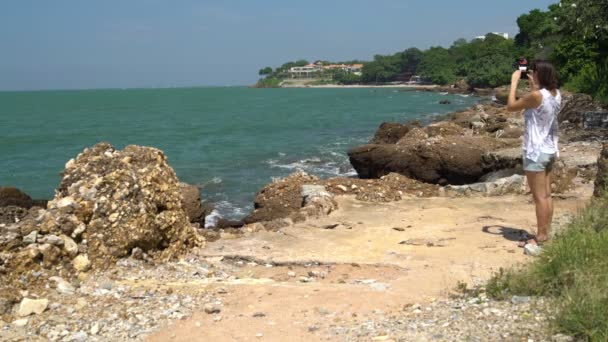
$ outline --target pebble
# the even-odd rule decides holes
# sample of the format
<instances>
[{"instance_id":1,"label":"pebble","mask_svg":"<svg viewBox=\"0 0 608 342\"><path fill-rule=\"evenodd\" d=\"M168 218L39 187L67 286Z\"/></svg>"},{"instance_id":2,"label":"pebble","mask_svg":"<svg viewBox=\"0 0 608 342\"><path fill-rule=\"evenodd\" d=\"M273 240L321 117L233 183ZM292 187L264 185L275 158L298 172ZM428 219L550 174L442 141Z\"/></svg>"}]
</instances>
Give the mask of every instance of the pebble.
<instances>
[{"instance_id":1,"label":"pebble","mask_svg":"<svg viewBox=\"0 0 608 342\"><path fill-rule=\"evenodd\" d=\"M12 324L18 327L23 327L27 325L28 323L28 318L22 318L24 319L19 319L12 322Z\"/></svg>"},{"instance_id":2,"label":"pebble","mask_svg":"<svg viewBox=\"0 0 608 342\"><path fill-rule=\"evenodd\" d=\"M73 259L72 263L75 269L80 272L85 272L89 270L91 266L90 260L89 259L87 255L81 254L80 255Z\"/></svg>"},{"instance_id":3,"label":"pebble","mask_svg":"<svg viewBox=\"0 0 608 342\"><path fill-rule=\"evenodd\" d=\"M293 271L288 271L287 275L290 277L296 277L296 273Z\"/></svg>"},{"instance_id":4,"label":"pebble","mask_svg":"<svg viewBox=\"0 0 608 342\"><path fill-rule=\"evenodd\" d=\"M33 314L40 314L47 309L49 303L48 299L34 299L24 298L21 302L18 311L18 316L24 317Z\"/></svg>"},{"instance_id":5,"label":"pebble","mask_svg":"<svg viewBox=\"0 0 608 342\"><path fill-rule=\"evenodd\" d=\"M521 304L528 303L531 301L531 297L527 296L520 296L514 295L513 297L512 295L511 302L514 304Z\"/></svg>"},{"instance_id":6,"label":"pebble","mask_svg":"<svg viewBox=\"0 0 608 342\"><path fill-rule=\"evenodd\" d=\"M25 245L29 245L35 243L36 243L37 238L38 234L38 231L32 231L31 233L23 237L23 240L22 240Z\"/></svg>"},{"instance_id":7,"label":"pebble","mask_svg":"<svg viewBox=\"0 0 608 342\"><path fill-rule=\"evenodd\" d=\"M217 305L215 304L209 303L204 305L204 311L208 314L214 314L219 313L221 312L221 308Z\"/></svg>"},{"instance_id":8,"label":"pebble","mask_svg":"<svg viewBox=\"0 0 608 342\"><path fill-rule=\"evenodd\" d=\"M54 281L56 284L56 289L60 294L69 295L73 295L75 292L75 288L69 283L62 278L57 276L53 276L55 277L50 277L49 280Z\"/></svg>"}]
</instances>

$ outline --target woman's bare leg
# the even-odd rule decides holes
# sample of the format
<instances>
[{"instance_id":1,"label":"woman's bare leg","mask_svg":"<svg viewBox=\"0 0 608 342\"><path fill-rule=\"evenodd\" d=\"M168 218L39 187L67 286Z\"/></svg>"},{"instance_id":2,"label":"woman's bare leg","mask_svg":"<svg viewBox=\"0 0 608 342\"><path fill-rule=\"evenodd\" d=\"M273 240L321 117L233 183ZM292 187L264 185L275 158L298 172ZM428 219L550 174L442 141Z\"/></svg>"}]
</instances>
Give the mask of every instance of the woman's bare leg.
<instances>
[{"instance_id":1,"label":"woman's bare leg","mask_svg":"<svg viewBox=\"0 0 608 342\"><path fill-rule=\"evenodd\" d=\"M551 208L547 199L547 179L545 171L537 172L527 171L525 172L535 205L537 222L537 230L536 239L541 242L548 239L548 226L550 223L549 219L551 214L550 212Z\"/></svg>"},{"instance_id":2,"label":"woman's bare leg","mask_svg":"<svg viewBox=\"0 0 608 342\"><path fill-rule=\"evenodd\" d=\"M546 198L548 205L549 210L548 211L548 216L546 221L547 223L547 236L549 236L551 232L551 227L554 209L553 208L553 203L551 195L551 178L552 174L551 170L549 170L545 172L546 176L545 187L546 185L546 193L545 191Z\"/></svg>"}]
</instances>

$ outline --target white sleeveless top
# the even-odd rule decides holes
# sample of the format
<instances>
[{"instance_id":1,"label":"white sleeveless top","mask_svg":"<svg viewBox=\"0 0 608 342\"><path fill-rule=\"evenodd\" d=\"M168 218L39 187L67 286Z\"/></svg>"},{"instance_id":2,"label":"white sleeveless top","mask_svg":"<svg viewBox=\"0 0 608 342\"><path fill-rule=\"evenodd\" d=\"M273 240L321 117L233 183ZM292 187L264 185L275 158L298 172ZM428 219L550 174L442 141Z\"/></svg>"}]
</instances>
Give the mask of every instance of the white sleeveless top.
<instances>
[{"instance_id":1,"label":"white sleeveless top","mask_svg":"<svg viewBox=\"0 0 608 342\"><path fill-rule=\"evenodd\" d=\"M558 123L557 116L561 107L561 95L558 89L555 97L549 91L543 88L540 91L542 95L542 102L539 107L532 109L527 109L524 114L525 120L525 128L523 146L525 157L537 163L540 153L559 155L558 142Z\"/></svg>"}]
</instances>

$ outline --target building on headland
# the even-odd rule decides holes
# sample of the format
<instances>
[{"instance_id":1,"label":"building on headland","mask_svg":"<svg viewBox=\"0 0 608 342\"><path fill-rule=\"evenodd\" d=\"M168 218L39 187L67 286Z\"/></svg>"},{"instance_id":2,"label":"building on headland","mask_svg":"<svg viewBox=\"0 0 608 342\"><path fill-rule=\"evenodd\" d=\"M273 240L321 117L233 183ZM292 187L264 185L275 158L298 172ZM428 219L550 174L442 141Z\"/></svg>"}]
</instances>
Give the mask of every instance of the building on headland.
<instances>
[{"instance_id":1,"label":"building on headland","mask_svg":"<svg viewBox=\"0 0 608 342\"><path fill-rule=\"evenodd\" d=\"M337 70L339 69L345 72L354 74L360 76L363 64L333 64L323 65L322 61L317 61L317 62L309 64L305 66L295 67L290 68L288 72L289 72L292 78L312 78L317 77L320 72L325 71Z\"/></svg>"},{"instance_id":2,"label":"building on headland","mask_svg":"<svg viewBox=\"0 0 608 342\"><path fill-rule=\"evenodd\" d=\"M509 35L508 33L498 32L491 32L492 34L500 36L506 39L509 39ZM487 35L480 35L482 36L477 36L473 38L476 39L485 40L486 36Z\"/></svg>"}]
</instances>

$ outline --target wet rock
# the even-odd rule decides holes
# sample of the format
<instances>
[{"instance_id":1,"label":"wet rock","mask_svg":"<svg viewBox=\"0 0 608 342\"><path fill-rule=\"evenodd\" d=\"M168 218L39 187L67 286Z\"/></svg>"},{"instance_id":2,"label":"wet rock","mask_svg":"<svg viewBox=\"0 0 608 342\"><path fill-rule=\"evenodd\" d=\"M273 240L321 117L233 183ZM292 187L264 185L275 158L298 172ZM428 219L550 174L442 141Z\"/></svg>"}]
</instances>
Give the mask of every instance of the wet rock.
<instances>
[{"instance_id":1,"label":"wet rock","mask_svg":"<svg viewBox=\"0 0 608 342\"><path fill-rule=\"evenodd\" d=\"M21 317L28 316L32 314L40 314L44 312L47 308L49 303L48 299L36 299L24 298L21 302L18 309L17 315Z\"/></svg>"},{"instance_id":2,"label":"wet rock","mask_svg":"<svg viewBox=\"0 0 608 342\"><path fill-rule=\"evenodd\" d=\"M205 216L208 214L204 208L201 203L200 193L200 189L196 186L184 183L180 183L179 186L181 192L182 198L182 205L191 223L199 223L203 228L205 225Z\"/></svg>"},{"instance_id":3,"label":"wet rock","mask_svg":"<svg viewBox=\"0 0 608 342\"><path fill-rule=\"evenodd\" d=\"M13 187L0 187L0 207L11 206L15 206L28 209L32 207L33 201L31 197L18 189Z\"/></svg>"}]
</instances>

